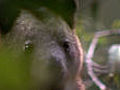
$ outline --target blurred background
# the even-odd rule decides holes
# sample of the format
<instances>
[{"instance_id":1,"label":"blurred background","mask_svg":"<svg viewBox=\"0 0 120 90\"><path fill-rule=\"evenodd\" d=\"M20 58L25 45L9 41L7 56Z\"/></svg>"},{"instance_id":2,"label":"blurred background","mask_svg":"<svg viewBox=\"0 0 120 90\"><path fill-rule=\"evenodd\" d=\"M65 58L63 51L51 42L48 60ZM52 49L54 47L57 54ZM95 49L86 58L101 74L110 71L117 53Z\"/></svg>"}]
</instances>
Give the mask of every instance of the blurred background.
<instances>
[{"instance_id":1,"label":"blurred background","mask_svg":"<svg viewBox=\"0 0 120 90\"><path fill-rule=\"evenodd\" d=\"M81 2L83 1L83 7L78 11L77 18L77 33L80 38L81 41L83 46L85 55L87 54L87 51L93 38L94 38L95 32L107 30L119 30L120 26L120 11L119 13L120 5L120 1L118 0L86 0L81 0ZM120 52L115 51L114 54L117 53L119 54L118 57L119 58L118 63L117 61L117 60L112 60L112 64L108 62L110 62L109 54L109 50L112 45L116 44L120 44L120 36L119 34L117 35L112 35L105 37L99 38L95 51L95 56L94 54L93 60L101 65L103 65L110 64L111 68L110 66L109 69L114 67L111 66L114 66L113 63L114 62L117 62L115 65L120 65L120 56ZM112 77L110 77L108 73L98 76L99 79L111 89L109 90L119 90L120 88L120 72L118 71L116 71L120 69L119 67L116 67L114 71L114 76ZM88 81L89 83L87 90L99 90L99 88L93 83L89 82L89 75L82 75L85 76L85 80Z\"/></svg>"}]
</instances>

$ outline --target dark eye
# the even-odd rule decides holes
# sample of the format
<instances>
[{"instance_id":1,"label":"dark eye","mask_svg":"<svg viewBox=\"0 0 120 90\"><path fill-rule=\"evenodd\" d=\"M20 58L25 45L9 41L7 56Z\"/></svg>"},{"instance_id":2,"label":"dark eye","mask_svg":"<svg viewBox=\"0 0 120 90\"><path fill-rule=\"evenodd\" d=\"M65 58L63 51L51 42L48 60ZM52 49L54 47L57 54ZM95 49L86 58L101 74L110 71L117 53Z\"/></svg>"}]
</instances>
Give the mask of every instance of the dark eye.
<instances>
[{"instance_id":1,"label":"dark eye","mask_svg":"<svg viewBox=\"0 0 120 90\"><path fill-rule=\"evenodd\" d=\"M70 43L67 41L66 40L63 44L63 47L66 52L68 52L70 49Z\"/></svg>"},{"instance_id":2,"label":"dark eye","mask_svg":"<svg viewBox=\"0 0 120 90\"><path fill-rule=\"evenodd\" d=\"M25 52L30 53L32 52L33 48L33 46L32 41L28 40L26 41L25 42L24 48Z\"/></svg>"}]
</instances>

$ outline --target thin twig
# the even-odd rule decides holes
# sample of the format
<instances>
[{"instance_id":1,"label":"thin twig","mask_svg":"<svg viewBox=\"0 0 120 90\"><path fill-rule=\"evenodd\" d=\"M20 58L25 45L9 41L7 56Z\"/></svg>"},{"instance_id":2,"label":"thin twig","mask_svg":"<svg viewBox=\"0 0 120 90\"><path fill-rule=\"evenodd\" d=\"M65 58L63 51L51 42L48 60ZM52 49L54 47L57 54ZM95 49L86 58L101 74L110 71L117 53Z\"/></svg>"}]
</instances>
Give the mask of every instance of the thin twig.
<instances>
[{"instance_id":1,"label":"thin twig","mask_svg":"<svg viewBox=\"0 0 120 90\"><path fill-rule=\"evenodd\" d=\"M85 61L87 65L88 73L94 83L102 90L106 90L106 85L101 82L96 75L93 70L94 70L93 67L93 65L95 65L99 67L101 66L93 61L92 60L92 59L94 55L95 49L97 45L98 41L100 37L103 37L115 34L120 34L120 30L104 30L106 31L102 31L96 32L92 41L88 50L88 52L86 56L86 60Z\"/></svg>"}]
</instances>

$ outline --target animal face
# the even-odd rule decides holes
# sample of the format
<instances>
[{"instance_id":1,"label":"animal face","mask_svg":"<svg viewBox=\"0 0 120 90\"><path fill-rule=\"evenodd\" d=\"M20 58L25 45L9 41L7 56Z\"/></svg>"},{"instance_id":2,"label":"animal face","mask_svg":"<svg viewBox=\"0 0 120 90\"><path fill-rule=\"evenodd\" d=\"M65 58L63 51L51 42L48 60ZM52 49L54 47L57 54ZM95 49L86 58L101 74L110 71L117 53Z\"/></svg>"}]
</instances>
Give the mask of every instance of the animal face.
<instances>
[{"instance_id":1,"label":"animal face","mask_svg":"<svg viewBox=\"0 0 120 90\"><path fill-rule=\"evenodd\" d=\"M16 21L12 30L12 31L7 34L3 39L3 43L7 48L16 52L14 56L18 58L23 58L30 63L28 67L29 72L30 76L31 86L29 87L33 90L79 90L76 88L78 88L75 82L75 80L79 78L80 74L80 71L82 63L82 54L82 50L79 46L77 39L75 34L63 20L55 15L46 10L44 10L42 17L42 19L38 17L36 17L29 12L27 11L23 11ZM48 14L49 12L49 15L45 15Z\"/></svg>"}]
</instances>

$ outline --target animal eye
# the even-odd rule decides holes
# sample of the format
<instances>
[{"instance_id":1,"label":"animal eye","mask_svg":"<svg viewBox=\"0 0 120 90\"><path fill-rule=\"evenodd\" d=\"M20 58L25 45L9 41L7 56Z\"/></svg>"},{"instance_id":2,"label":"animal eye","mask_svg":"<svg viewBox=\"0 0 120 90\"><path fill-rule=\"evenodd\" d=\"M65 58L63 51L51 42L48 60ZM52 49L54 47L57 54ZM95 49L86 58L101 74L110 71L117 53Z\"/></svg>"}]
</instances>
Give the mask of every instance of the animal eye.
<instances>
[{"instance_id":1,"label":"animal eye","mask_svg":"<svg viewBox=\"0 0 120 90\"><path fill-rule=\"evenodd\" d=\"M32 41L29 40L25 41L25 43L24 48L25 52L31 53L33 49L33 46Z\"/></svg>"},{"instance_id":2,"label":"animal eye","mask_svg":"<svg viewBox=\"0 0 120 90\"><path fill-rule=\"evenodd\" d=\"M63 44L63 47L66 52L68 52L70 48L70 43L67 41L66 40Z\"/></svg>"}]
</instances>

